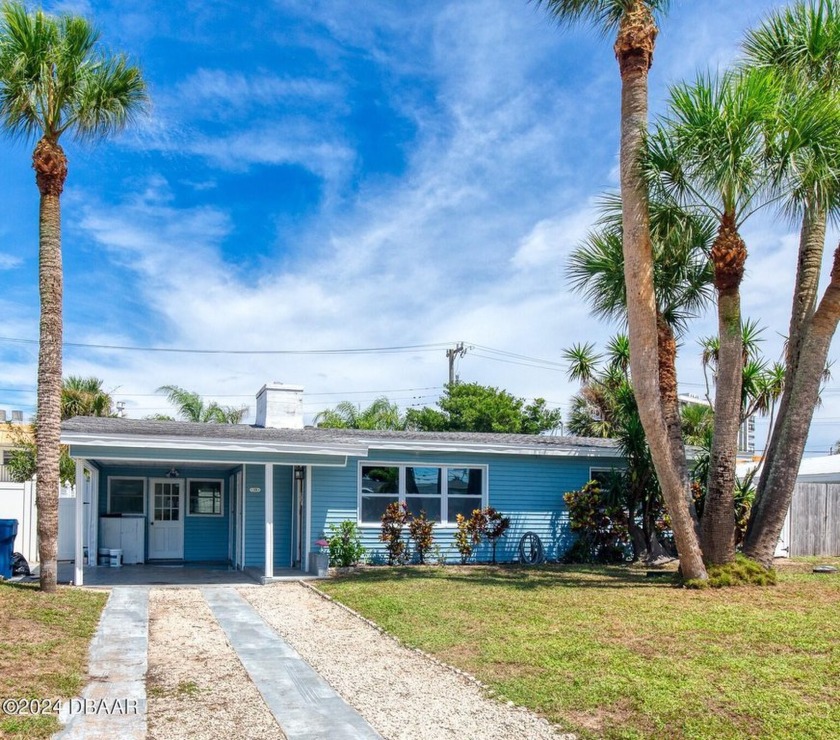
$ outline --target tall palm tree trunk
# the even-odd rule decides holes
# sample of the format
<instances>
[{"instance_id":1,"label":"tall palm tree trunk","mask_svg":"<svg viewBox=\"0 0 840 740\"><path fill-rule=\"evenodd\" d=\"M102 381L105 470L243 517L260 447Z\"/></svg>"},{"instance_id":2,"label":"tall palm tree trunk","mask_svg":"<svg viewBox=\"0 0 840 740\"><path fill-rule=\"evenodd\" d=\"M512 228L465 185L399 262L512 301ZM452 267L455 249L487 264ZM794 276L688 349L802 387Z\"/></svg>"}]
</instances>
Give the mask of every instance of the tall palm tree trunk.
<instances>
[{"instance_id":1,"label":"tall palm tree trunk","mask_svg":"<svg viewBox=\"0 0 840 740\"><path fill-rule=\"evenodd\" d=\"M819 281L825 241L827 220L825 210L806 206L800 234L800 244L788 342L787 361L789 374L795 373L795 368L800 356L801 335L804 325L813 314L817 303Z\"/></svg>"},{"instance_id":2,"label":"tall palm tree trunk","mask_svg":"<svg viewBox=\"0 0 840 740\"><path fill-rule=\"evenodd\" d=\"M785 384L779 406L777 418L781 420L787 417L790 400L790 390L794 383L798 370L798 364L801 357L801 347L807 323L813 314L817 303L817 294L826 234L827 217L824 210L806 207L800 234L800 245L786 357ZM779 449L779 436L775 432L775 428L771 419L769 430L769 439L764 452L764 463L757 487L757 497L762 496L767 484L768 471Z\"/></svg>"},{"instance_id":3,"label":"tall palm tree trunk","mask_svg":"<svg viewBox=\"0 0 840 740\"><path fill-rule=\"evenodd\" d=\"M835 251L830 283L816 311L804 330L797 373L790 386L790 397L787 414L778 416L777 428L774 432L776 453L766 461L762 476L762 482L744 544L744 552L748 556L767 566L771 565L777 544L792 497L799 468L818 397L824 369L830 346L840 318L840 244Z\"/></svg>"},{"instance_id":4,"label":"tall palm tree trunk","mask_svg":"<svg viewBox=\"0 0 840 740\"><path fill-rule=\"evenodd\" d=\"M648 189L641 170L641 157L648 120L648 73L651 65L657 30L649 8L641 2L636 2L623 16L615 46L622 81L620 174L622 203L623 248L632 374L639 411L672 525L684 577L706 579L706 573L695 530L696 518L692 517L690 489L683 455L671 442L663 412L659 385L658 336L653 278L653 260L649 220Z\"/></svg>"},{"instance_id":5,"label":"tall palm tree trunk","mask_svg":"<svg viewBox=\"0 0 840 740\"><path fill-rule=\"evenodd\" d=\"M62 304L63 288L62 269L60 197L67 174L66 156L58 143L42 138L33 152L33 164L40 193L39 220L39 283L41 307L36 424L36 504L37 508L41 589L47 593L56 589L60 434L62 373Z\"/></svg>"},{"instance_id":6,"label":"tall palm tree trunk","mask_svg":"<svg viewBox=\"0 0 840 740\"><path fill-rule=\"evenodd\" d=\"M711 254L715 272L715 283L718 294L719 351L715 400L715 425L710 456L708 485L701 526L701 540L704 558L708 564L721 564L733 560L735 552L735 530L734 491L744 358L741 324L740 289L747 254L745 244L738 233L734 214L724 214Z\"/></svg>"}]
</instances>

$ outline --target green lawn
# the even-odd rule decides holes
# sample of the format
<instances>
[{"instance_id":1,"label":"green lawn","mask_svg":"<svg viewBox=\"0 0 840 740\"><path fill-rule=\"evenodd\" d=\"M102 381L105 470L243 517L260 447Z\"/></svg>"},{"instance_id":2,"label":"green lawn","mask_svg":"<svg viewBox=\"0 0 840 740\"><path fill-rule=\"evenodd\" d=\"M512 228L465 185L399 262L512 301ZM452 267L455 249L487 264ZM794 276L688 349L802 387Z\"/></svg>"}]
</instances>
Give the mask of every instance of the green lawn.
<instances>
[{"instance_id":1,"label":"green lawn","mask_svg":"<svg viewBox=\"0 0 840 740\"><path fill-rule=\"evenodd\" d=\"M810 563L800 562L782 567L778 586L696 590L677 589L667 580L647 578L644 570L619 567L548 566L532 569L514 567L378 568L319 584L324 591L373 620L403 640L477 676L504 697L539 712L562 727L588 737L623 738L840 738L840 574L812 575Z\"/></svg>"},{"instance_id":2,"label":"green lawn","mask_svg":"<svg viewBox=\"0 0 840 740\"><path fill-rule=\"evenodd\" d=\"M50 700L77 696L85 684L89 642L94 633L107 597L105 593L62 587L52 594L41 593L35 585L0 583L0 699L10 698ZM6 714L0 708L0 737L48 737L61 728L55 715L17 716Z\"/></svg>"}]
</instances>

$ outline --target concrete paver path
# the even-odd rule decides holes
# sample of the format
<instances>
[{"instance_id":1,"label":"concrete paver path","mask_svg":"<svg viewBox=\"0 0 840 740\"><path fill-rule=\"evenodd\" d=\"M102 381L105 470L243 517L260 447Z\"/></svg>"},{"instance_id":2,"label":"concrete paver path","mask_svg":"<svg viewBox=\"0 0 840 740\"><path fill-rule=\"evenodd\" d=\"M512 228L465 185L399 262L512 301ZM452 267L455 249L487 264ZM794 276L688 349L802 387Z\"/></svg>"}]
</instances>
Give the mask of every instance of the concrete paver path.
<instances>
[{"instance_id":1,"label":"concrete paver path","mask_svg":"<svg viewBox=\"0 0 840 740\"><path fill-rule=\"evenodd\" d=\"M372 740L381 738L354 708L349 706L262 618L233 587L207 586L200 591L245 669L288 739L293 740L313 740L325 738ZM61 740L144 740L147 734L147 706L146 683L149 624L149 587L122 586L113 588L90 647L89 668L90 680L81 697L68 701L70 712L61 716L66 726L55 736Z\"/></svg>"},{"instance_id":2,"label":"concrete paver path","mask_svg":"<svg viewBox=\"0 0 840 740\"><path fill-rule=\"evenodd\" d=\"M62 718L67 724L57 737L63 740L114 740L144 740L146 736L146 695L145 680L147 668L148 634L148 589L121 587L112 590L89 650L89 674L91 679L80 697L69 701L69 714L66 706Z\"/></svg>"},{"instance_id":3,"label":"concrete paver path","mask_svg":"<svg viewBox=\"0 0 840 740\"><path fill-rule=\"evenodd\" d=\"M205 599L238 656L289 740L318 740L325 738L370 740L382 737L322 679L256 612L233 588L208 588L201 589Z\"/></svg>"}]
</instances>

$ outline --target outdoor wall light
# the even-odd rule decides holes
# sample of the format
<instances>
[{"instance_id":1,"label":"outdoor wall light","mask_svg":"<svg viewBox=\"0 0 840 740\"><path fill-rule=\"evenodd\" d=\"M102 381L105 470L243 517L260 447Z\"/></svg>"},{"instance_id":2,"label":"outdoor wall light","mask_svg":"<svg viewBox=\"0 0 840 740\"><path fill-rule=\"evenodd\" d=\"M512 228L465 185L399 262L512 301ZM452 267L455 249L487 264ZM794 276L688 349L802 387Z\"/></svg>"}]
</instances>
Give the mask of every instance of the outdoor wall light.
<instances>
[{"instance_id":1,"label":"outdoor wall light","mask_svg":"<svg viewBox=\"0 0 840 740\"><path fill-rule=\"evenodd\" d=\"M297 481L303 481L305 477L305 466L294 466L294 479Z\"/></svg>"},{"instance_id":2,"label":"outdoor wall light","mask_svg":"<svg viewBox=\"0 0 840 740\"><path fill-rule=\"evenodd\" d=\"M178 470L173 467L170 470L166 475L167 478L178 478L180 474Z\"/></svg>"}]
</instances>

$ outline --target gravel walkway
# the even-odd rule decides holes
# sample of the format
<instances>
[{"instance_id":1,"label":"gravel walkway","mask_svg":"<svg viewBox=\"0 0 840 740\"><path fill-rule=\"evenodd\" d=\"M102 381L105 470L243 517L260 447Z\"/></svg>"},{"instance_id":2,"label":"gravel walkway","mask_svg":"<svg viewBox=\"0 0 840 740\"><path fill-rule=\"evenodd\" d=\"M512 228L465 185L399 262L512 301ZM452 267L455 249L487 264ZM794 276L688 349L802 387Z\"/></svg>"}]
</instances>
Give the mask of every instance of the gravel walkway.
<instances>
[{"instance_id":1,"label":"gravel walkway","mask_svg":"<svg viewBox=\"0 0 840 740\"><path fill-rule=\"evenodd\" d=\"M359 711L377 731L390 740L445 740L526 738L536 740L562 737L548 722L526 710L491 699L472 681L395 642L352 614L296 583L287 583L239 591L259 613L345 700Z\"/></svg>"},{"instance_id":2,"label":"gravel walkway","mask_svg":"<svg viewBox=\"0 0 840 740\"><path fill-rule=\"evenodd\" d=\"M283 733L231 647L198 589L151 589L149 597L149 638L147 683L148 705L148 738L162 740L235 738L272 739L284 738Z\"/></svg>"}]
</instances>

